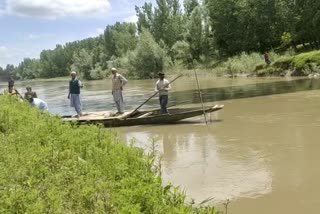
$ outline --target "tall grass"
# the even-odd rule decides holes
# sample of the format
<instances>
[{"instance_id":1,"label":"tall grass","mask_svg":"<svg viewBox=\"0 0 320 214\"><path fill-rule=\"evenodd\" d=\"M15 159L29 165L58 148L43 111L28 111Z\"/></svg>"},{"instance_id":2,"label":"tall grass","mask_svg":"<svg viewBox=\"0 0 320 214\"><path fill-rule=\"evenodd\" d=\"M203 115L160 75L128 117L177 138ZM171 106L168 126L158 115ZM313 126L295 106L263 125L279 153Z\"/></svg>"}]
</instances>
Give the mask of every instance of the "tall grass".
<instances>
[{"instance_id":1,"label":"tall grass","mask_svg":"<svg viewBox=\"0 0 320 214\"><path fill-rule=\"evenodd\" d=\"M258 53L253 53L249 54L245 53L240 54L240 55L228 58L227 60L219 64L212 70L215 74L219 76L226 75L235 76L241 74L252 74L255 70L257 65L263 65L265 64L264 59L262 55ZM270 52L271 58L272 60L276 59L280 56L273 52L271 54Z\"/></svg>"},{"instance_id":2,"label":"tall grass","mask_svg":"<svg viewBox=\"0 0 320 214\"><path fill-rule=\"evenodd\" d=\"M200 75L206 75L227 76L235 76L241 74L251 74L255 69L256 65L260 63L260 64L264 62L263 56L257 53L247 54L248 53L243 53L237 56L231 57L223 61L216 60L212 59L210 63L203 64L195 62L193 67L198 71ZM193 75L192 69L187 69L180 66L182 65L176 62L176 64L168 70L170 74L171 73L178 73L186 75L186 76Z\"/></svg>"},{"instance_id":3,"label":"tall grass","mask_svg":"<svg viewBox=\"0 0 320 214\"><path fill-rule=\"evenodd\" d=\"M117 142L115 134L98 126L78 126L63 123L59 118L41 112L25 103L18 102L14 97L0 96L0 213L217 213L214 208L209 207L203 208L195 208L190 204L185 204L185 195L181 193L179 189L170 185L163 187L161 177L154 167L154 154L145 155L143 150L125 145Z\"/></svg>"}]
</instances>

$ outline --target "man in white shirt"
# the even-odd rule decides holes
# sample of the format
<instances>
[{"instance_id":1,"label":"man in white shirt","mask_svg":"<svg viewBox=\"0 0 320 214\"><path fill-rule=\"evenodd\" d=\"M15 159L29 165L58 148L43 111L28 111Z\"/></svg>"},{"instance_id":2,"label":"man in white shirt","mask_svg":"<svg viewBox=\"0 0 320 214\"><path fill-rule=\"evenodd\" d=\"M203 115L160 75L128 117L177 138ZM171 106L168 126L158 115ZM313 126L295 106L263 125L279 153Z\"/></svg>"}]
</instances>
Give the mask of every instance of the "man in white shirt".
<instances>
[{"instance_id":1,"label":"man in white shirt","mask_svg":"<svg viewBox=\"0 0 320 214\"><path fill-rule=\"evenodd\" d=\"M112 93L117 109L117 114L123 114L124 112L124 102L122 93L123 89L123 88L127 83L128 82L126 78L121 75L122 74L117 73L117 69L115 68L113 68L111 69L112 73Z\"/></svg>"},{"instance_id":2,"label":"man in white shirt","mask_svg":"<svg viewBox=\"0 0 320 214\"><path fill-rule=\"evenodd\" d=\"M165 76L163 72L159 72L158 75L159 75L159 79L156 83L155 91L158 91L159 93L159 99L161 110L160 108L160 113L163 114L168 114L167 106L168 102L168 91L171 89L170 82L166 79L163 77Z\"/></svg>"},{"instance_id":3,"label":"man in white shirt","mask_svg":"<svg viewBox=\"0 0 320 214\"><path fill-rule=\"evenodd\" d=\"M28 97L28 100L31 105L38 108L41 111L48 111L48 106L46 102L38 98Z\"/></svg>"}]
</instances>

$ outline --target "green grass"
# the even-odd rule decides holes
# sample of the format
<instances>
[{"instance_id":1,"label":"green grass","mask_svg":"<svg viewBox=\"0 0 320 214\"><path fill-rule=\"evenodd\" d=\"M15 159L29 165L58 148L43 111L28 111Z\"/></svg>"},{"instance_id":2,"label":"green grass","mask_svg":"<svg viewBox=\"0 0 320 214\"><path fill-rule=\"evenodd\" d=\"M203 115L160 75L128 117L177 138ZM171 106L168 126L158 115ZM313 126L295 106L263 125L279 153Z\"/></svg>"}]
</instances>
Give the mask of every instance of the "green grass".
<instances>
[{"instance_id":1,"label":"green grass","mask_svg":"<svg viewBox=\"0 0 320 214\"><path fill-rule=\"evenodd\" d=\"M293 76L303 76L314 73L320 73L320 51L313 51L304 53L296 54L290 50L289 50L281 56L273 52L270 53L272 62L271 66L265 64L262 54L254 53L249 54L243 53L237 56L231 57L222 62L216 63L216 65L211 68L204 68L198 67L197 70L200 75L207 75L209 74L217 76L227 76L234 77L240 75L272 76L284 76L289 70ZM192 75L191 74L190 70L174 70L170 73L180 73Z\"/></svg>"},{"instance_id":2,"label":"green grass","mask_svg":"<svg viewBox=\"0 0 320 214\"><path fill-rule=\"evenodd\" d=\"M158 167L155 167L155 157L154 153L145 156L143 150L118 142L117 136L113 132L97 126L79 126L63 123L60 118L52 116L46 113L41 113L35 108L30 107L28 103L20 103L12 97L0 96L0 213L146 213L218 213L213 207L200 207L196 208L185 202L186 198L184 194L180 193L179 189L171 185L163 186Z\"/></svg>"},{"instance_id":3,"label":"green grass","mask_svg":"<svg viewBox=\"0 0 320 214\"><path fill-rule=\"evenodd\" d=\"M301 69L305 68L308 64L313 63L317 63L315 64L320 65L320 51L311 51L313 52L304 53L297 55L293 58L292 63L296 69Z\"/></svg>"},{"instance_id":4,"label":"green grass","mask_svg":"<svg viewBox=\"0 0 320 214\"><path fill-rule=\"evenodd\" d=\"M264 69L266 67L265 64L264 59L262 54L256 53L246 54L248 53L242 53L240 55L228 58L223 61L218 61L210 63L212 66L206 68L200 65L196 68L200 75L204 75L225 76L229 76L234 77L240 75L247 75L254 74L258 70ZM178 69L170 71L172 73L180 73L184 74L189 75L191 74L190 70L185 70ZM277 60L280 56L273 52L270 53L272 60Z\"/></svg>"}]
</instances>

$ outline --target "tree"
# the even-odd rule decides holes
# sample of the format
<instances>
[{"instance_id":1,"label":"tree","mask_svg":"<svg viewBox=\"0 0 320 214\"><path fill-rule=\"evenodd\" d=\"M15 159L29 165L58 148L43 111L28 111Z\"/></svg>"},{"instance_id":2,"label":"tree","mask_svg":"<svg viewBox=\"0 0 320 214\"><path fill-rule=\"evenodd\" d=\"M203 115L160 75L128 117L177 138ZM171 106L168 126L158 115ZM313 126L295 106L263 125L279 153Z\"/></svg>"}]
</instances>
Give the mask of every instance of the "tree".
<instances>
[{"instance_id":1,"label":"tree","mask_svg":"<svg viewBox=\"0 0 320 214\"><path fill-rule=\"evenodd\" d=\"M242 46L242 37L241 39L242 32L246 30L241 25L241 19L240 8L235 0L207 0L206 3L209 13L211 20L211 26L214 31L214 35L215 43L216 44L221 56L227 56L234 55L241 52L243 47Z\"/></svg>"},{"instance_id":2,"label":"tree","mask_svg":"<svg viewBox=\"0 0 320 214\"><path fill-rule=\"evenodd\" d=\"M183 65L190 66L191 66L193 62L193 58L191 53L191 49L189 43L185 41L177 41L172 48L173 52L174 52L175 58L176 59L181 61Z\"/></svg>"},{"instance_id":3,"label":"tree","mask_svg":"<svg viewBox=\"0 0 320 214\"><path fill-rule=\"evenodd\" d=\"M143 30L140 37L137 47L134 51L129 54L129 69L130 75L136 78L154 78L158 72L163 71L167 65L169 61L164 50L158 45L153 37L149 31Z\"/></svg>"},{"instance_id":4,"label":"tree","mask_svg":"<svg viewBox=\"0 0 320 214\"><path fill-rule=\"evenodd\" d=\"M82 49L78 52L75 52L73 56L73 63L72 68L76 70L83 78L89 80L93 79L90 74L92 69L93 69L93 59L92 54L89 53L85 50L87 49Z\"/></svg>"},{"instance_id":5,"label":"tree","mask_svg":"<svg viewBox=\"0 0 320 214\"><path fill-rule=\"evenodd\" d=\"M120 23L118 22L114 25L108 25L105 30L104 35L104 40L106 55L107 55L109 59L113 56L120 57L124 55L129 51L133 50L136 46L137 42L137 38L136 36L137 30L135 24L131 23Z\"/></svg>"},{"instance_id":6,"label":"tree","mask_svg":"<svg viewBox=\"0 0 320 214\"><path fill-rule=\"evenodd\" d=\"M70 68L71 62L68 58L65 51L64 47L58 44L54 50L45 50L41 52L40 57L41 68L42 72L41 73L41 77L49 78L63 76L67 76L70 72Z\"/></svg>"},{"instance_id":7,"label":"tree","mask_svg":"<svg viewBox=\"0 0 320 214\"><path fill-rule=\"evenodd\" d=\"M36 59L24 58L23 62L20 63L16 70L19 77L19 78L24 79L34 79L40 76L42 69L41 71L41 67L40 60Z\"/></svg>"},{"instance_id":8,"label":"tree","mask_svg":"<svg viewBox=\"0 0 320 214\"><path fill-rule=\"evenodd\" d=\"M202 53L204 32L204 27L203 23L201 7L199 6L195 8L194 9L190 15L190 17L187 22L186 27L187 31L185 35L185 39L189 44L192 56L193 59L197 59L197 61Z\"/></svg>"},{"instance_id":9,"label":"tree","mask_svg":"<svg viewBox=\"0 0 320 214\"><path fill-rule=\"evenodd\" d=\"M135 6L136 14L138 18L137 24L138 30L141 34L142 30L142 29L146 29L150 31L151 32L153 32L154 14L153 10L152 5L151 3L146 3L141 7Z\"/></svg>"},{"instance_id":10,"label":"tree","mask_svg":"<svg viewBox=\"0 0 320 214\"><path fill-rule=\"evenodd\" d=\"M136 13L138 17L138 21L137 25L140 33L143 28L148 30L151 32L157 43L161 43L163 42L165 46L169 47L169 50L173 46L176 41L181 40L184 28L183 15L181 11L181 7L179 1L180 0L156 0L157 7L152 8L152 4L145 4L140 8L136 6Z\"/></svg>"},{"instance_id":11,"label":"tree","mask_svg":"<svg viewBox=\"0 0 320 214\"><path fill-rule=\"evenodd\" d=\"M188 18L189 17L193 11L198 5L199 7L199 3L198 0L184 0L183 2L185 14Z\"/></svg>"}]
</instances>

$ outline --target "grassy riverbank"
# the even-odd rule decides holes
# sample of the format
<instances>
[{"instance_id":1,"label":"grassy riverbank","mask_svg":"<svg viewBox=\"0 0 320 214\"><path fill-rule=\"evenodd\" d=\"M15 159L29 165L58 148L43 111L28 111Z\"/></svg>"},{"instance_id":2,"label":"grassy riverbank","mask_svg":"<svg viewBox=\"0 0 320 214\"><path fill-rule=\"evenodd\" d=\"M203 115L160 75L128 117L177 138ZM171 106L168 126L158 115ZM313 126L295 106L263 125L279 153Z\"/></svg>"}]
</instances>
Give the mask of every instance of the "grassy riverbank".
<instances>
[{"instance_id":1,"label":"grassy riverbank","mask_svg":"<svg viewBox=\"0 0 320 214\"><path fill-rule=\"evenodd\" d=\"M282 56L276 59L272 64L268 66L264 64L257 65L254 72L258 76L262 76L273 75L280 76L288 74L294 76L305 76L315 74L320 72L320 51L310 51L312 52L301 53L296 55L288 56Z\"/></svg>"},{"instance_id":2,"label":"grassy riverbank","mask_svg":"<svg viewBox=\"0 0 320 214\"><path fill-rule=\"evenodd\" d=\"M185 195L179 193L178 189L171 186L163 186L159 170L154 164L154 154L145 155L141 149L130 147L118 142L116 135L112 132L96 126L83 126L79 127L62 123L60 119L40 112L26 103L19 103L13 97L0 96L0 166L1 170L0 177L0 213L218 213L212 208L195 208L185 202Z\"/></svg>"},{"instance_id":3,"label":"grassy riverbank","mask_svg":"<svg viewBox=\"0 0 320 214\"><path fill-rule=\"evenodd\" d=\"M284 54L280 55L276 53L272 52L270 53L272 61L271 65L266 65L262 55L258 53L253 53L249 54L243 53L239 55L229 58L223 61L212 62L212 64L207 66L201 65L196 66L196 71L197 69L199 75L203 75L224 76L230 77L245 76L256 76L260 77L265 76L283 76L287 75L294 76L306 76L315 74L320 73L320 51L312 51L308 52L296 54L293 52L288 52ZM171 69L169 73L174 74L178 73L186 75L194 75L193 70L179 69L175 68Z\"/></svg>"}]
</instances>

